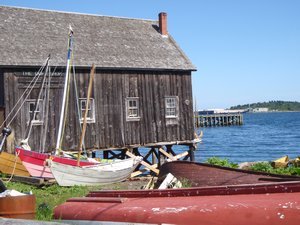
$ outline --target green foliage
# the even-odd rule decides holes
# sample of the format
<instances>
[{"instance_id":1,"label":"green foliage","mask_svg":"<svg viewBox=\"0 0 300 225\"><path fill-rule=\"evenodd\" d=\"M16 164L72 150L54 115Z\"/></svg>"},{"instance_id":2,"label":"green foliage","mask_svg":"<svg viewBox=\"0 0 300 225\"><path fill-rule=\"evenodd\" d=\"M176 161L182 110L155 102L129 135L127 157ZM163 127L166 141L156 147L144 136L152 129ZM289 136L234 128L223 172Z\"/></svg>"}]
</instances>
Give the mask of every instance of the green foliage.
<instances>
[{"instance_id":1,"label":"green foliage","mask_svg":"<svg viewBox=\"0 0 300 225\"><path fill-rule=\"evenodd\" d=\"M300 167L296 167L293 165L292 164L290 165L286 168L273 168L269 162L259 162L250 166L249 170L264 172L275 174L290 175L299 175L300 177ZM233 168L238 168L238 164L234 163L228 161L228 159L224 159L217 157L211 157L206 160L206 162L210 164L215 165Z\"/></svg>"},{"instance_id":2,"label":"green foliage","mask_svg":"<svg viewBox=\"0 0 300 225\"><path fill-rule=\"evenodd\" d=\"M259 162L257 163L256 163L250 167L250 170L264 172L276 174L289 175L299 175L300 177L300 167L296 167L292 165L290 165L286 168L273 168L270 163L266 162Z\"/></svg>"},{"instance_id":3,"label":"green foliage","mask_svg":"<svg viewBox=\"0 0 300 225\"><path fill-rule=\"evenodd\" d=\"M250 170L263 172L267 172L269 173L273 170L274 170L270 163L266 162L260 162L256 163L251 166L250 165Z\"/></svg>"},{"instance_id":4,"label":"green foliage","mask_svg":"<svg viewBox=\"0 0 300 225\"><path fill-rule=\"evenodd\" d=\"M269 108L270 111L300 111L300 102L292 101L271 101L267 102L263 102L248 104L233 106L229 108L232 109L248 109L249 107L252 108Z\"/></svg>"},{"instance_id":5,"label":"green foliage","mask_svg":"<svg viewBox=\"0 0 300 225\"><path fill-rule=\"evenodd\" d=\"M206 163L214 165L222 166L227 167L234 168L238 168L238 164L231 162L227 159L222 159L218 157L210 157L212 158L208 158L206 161Z\"/></svg>"}]
</instances>

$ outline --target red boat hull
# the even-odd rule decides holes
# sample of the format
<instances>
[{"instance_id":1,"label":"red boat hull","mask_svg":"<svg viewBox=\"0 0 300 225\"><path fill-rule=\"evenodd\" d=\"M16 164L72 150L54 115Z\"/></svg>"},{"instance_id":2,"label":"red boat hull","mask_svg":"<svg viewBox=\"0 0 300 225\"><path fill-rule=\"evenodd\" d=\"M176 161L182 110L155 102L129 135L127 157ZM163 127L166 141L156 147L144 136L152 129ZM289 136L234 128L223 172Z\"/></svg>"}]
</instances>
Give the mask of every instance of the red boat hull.
<instances>
[{"instance_id":1,"label":"red boat hull","mask_svg":"<svg viewBox=\"0 0 300 225\"><path fill-rule=\"evenodd\" d=\"M230 185L253 184L272 182L296 181L300 181L300 176L279 175L261 172L257 172L248 170L237 169L219 166L196 162L182 161L175 161L166 163L161 166L157 184L155 185L159 186L164 180L168 173L170 173L178 179L187 182L193 187L218 186Z\"/></svg>"},{"instance_id":2,"label":"red boat hull","mask_svg":"<svg viewBox=\"0 0 300 225\"><path fill-rule=\"evenodd\" d=\"M65 203L55 208L54 215L55 219L70 220L106 221L119 222L142 223L160 224L162 223L175 224L228 224L232 225L237 224L265 224L263 225L286 224L295 225L299 223L300 215L300 182L284 182L279 184L236 185L230 186L208 187L204 187L181 189L149 190L119 191L107 191L91 192L87 197L70 199Z\"/></svg>"},{"instance_id":3,"label":"red boat hull","mask_svg":"<svg viewBox=\"0 0 300 225\"><path fill-rule=\"evenodd\" d=\"M25 150L21 148L16 148L16 151L23 164L26 168L31 176L37 177L50 178L54 178L50 170L45 164L46 159L50 158L51 157L53 161L58 162L64 164L75 166L77 165L77 160L66 158L55 156L53 156L49 154ZM80 161L80 166L92 165L95 163L90 162Z\"/></svg>"}]
</instances>

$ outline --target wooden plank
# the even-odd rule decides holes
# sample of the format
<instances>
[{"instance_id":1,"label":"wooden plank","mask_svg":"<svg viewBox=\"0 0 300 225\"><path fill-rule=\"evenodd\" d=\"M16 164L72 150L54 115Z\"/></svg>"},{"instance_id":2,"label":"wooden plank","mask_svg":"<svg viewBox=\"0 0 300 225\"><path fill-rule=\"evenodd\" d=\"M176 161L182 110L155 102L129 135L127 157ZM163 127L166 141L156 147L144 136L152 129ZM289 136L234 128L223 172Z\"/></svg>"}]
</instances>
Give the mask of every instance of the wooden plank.
<instances>
[{"instance_id":1,"label":"wooden plank","mask_svg":"<svg viewBox=\"0 0 300 225\"><path fill-rule=\"evenodd\" d=\"M179 159L188 155L189 155L189 152L187 151L184 152L179 154L178 153L175 157L174 155L174 159L178 160Z\"/></svg>"},{"instance_id":2,"label":"wooden plank","mask_svg":"<svg viewBox=\"0 0 300 225\"><path fill-rule=\"evenodd\" d=\"M160 148L158 150L164 155L170 159L171 161L175 161L178 159L174 158L174 156L166 152L164 149Z\"/></svg>"},{"instance_id":3,"label":"wooden plank","mask_svg":"<svg viewBox=\"0 0 300 225\"><path fill-rule=\"evenodd\" d=\"M12 179L12 181L14 181L28 184L38 186L44 185L45 184L45 180L42 178L33 177L19 176L13 176Z\"/></svg>"},{"instance_id":4,"label":"wooden plank","mask_svg":"<svg viewBox=\"0 0 300 225\"><path fill-rule=\"evenodd\" d=\"M141 161L140 163L152 171L157 174L159 174L159 170L155 168L155 166L149 164L144 161ZM126 155L132 158L135 158L136 156L130 152L128 151L127 150Z\"/></svg>"},{"instance_id":5,"label":"wooden plank","mask_svg":"<svg viewBox=\"0 0 300 225\"><path fill-rule=\"evenodd\" d=\"M131 174L131 178L138 176L146 172L149 172L150 170L150 169L146 167L142 169L134 172L132 173ZM157 168L158 166L158 164L156 164L152 165L153 168Z\"/></svg>"}]
</instances>

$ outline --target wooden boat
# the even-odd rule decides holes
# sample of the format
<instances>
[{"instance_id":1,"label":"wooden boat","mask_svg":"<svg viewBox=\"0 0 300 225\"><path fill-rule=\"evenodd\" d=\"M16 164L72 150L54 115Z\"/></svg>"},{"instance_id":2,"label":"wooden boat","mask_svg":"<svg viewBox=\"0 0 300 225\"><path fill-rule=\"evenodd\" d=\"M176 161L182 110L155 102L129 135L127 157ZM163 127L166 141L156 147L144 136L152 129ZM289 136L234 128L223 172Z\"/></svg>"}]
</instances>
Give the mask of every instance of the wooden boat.
<instances>
[{"instance_id":1,"label":"wooden boat","mask_svg":"<svg viewBox=\"0 0 300 225\"><path fill-rule=\"evenodd\" d=\"M182 182L187 184L192 187L214 186L227 185L252 184L271 182L300 181L300 177L298 176L279 175L261 172L257 172L253 171L224 167L203 163L184 161L175 161L166 163L161 166L157 184L158 185L162 182L168 173L170 173Z\"/></svg>"},{"instance_id":2,"label":"wooden boat","mask_svg":"<svg viewBox=\"0 0 300 225\"><path fill-rule=\"evenodd\" d=\"M77 165L77 160L63 157L55 156L48 154L31 151L29 151L19 147L18 148L17 146L16 151L20 158L23 164L26 168L30 175L36 177L50 178L54 178L50 169L46 164L46 160L50 158L55 162L73 166ZM80 161L80 166L96 165L95 164L97 163L85 161Z\"/></svg>"},{"instance_id":3,"label":"wooden boat","mask_svg":"<svg viewBox=\"0 0 300 225\"><path fill-rule=\"evenodd\" d=\"M135 169L142 159L140 156L135 158L130 158L121 160L117 160L110 163L86 166L79 166L75 165L73 166L57 162L51 160L47 160L48 165L53 175L57 182L61 186L87 185L99 185L115 183L120 182L128 178Z\"/></svg>"},{"instance_id":4,"label":"wooden boat","mask_svg":"<svg viewBox=\"0 0 300 225\"><path fill-rule=\"evenodd\" d=\"M214 224L228 224L235 225L246 224L267 225L276 224L295 225L299 223L300 215L300 181L289 181L291 182L273 183L264 183L241 185L212 186L181 189L147 190L105 191L90 192L87 197L77 198L72 198L68 200L54 209L54 218L64 222L80 221L85 222L98 221L104 223L117 222L159 224L184 224L195 225L202 224L207 225Z\"/></svg>"},{"instance_id":5,"label":"wooden boat","mask_svg":"<svg viewBox=\"0 0 300 225\"><path fill-rule=\"evenodd\" d=\"M19 176L30 176L29 172L27 170L22 163L22 162L18 156L16 155L4 152L1 152L0 155L0 172L4 174L11 174Z\"/></svg>"}]
</instances>

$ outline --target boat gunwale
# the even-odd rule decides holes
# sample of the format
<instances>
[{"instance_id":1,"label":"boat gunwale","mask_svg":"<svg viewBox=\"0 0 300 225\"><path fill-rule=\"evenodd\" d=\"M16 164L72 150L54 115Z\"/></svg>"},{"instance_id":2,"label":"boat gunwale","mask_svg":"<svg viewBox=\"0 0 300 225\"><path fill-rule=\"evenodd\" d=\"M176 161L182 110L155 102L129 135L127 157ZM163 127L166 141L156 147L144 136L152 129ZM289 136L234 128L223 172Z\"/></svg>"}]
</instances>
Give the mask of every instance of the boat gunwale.
<instances>
[{"instance_id":1,"label":"boat gunwale","mask_svg":"<svg viewBox=\"0 0 300 225\"><path fill-rule=\"evenodd\" d=\"M248 170L236 168L227 167L216 165L205 163L198 162L182 161L173 161L169 163L176 164L189 164L200 165L200 166L213 168L230 171L242 173L248 174L259 175L267 176L271 177L282 178L291 178L300 181L300 176L291 175L287 175L270 173L259 171ZM167 162L166 164L168 164Z\"/></svg>"},{"instance_id":2,"label":"boat gunwale","mask_svg":"<svg viewBox=\"0 0 300 225\"><path fill-rule=\"evenodd\" d=\"M107 190L93 191L88 194L87 197L114 197L125 198L156 197L170 197L193 196L197 196L228 195L251 194L261 194L284 193L289 193L300 192L300 181L288 181L290 182L270 183L244 184L236 185L218 186L196 187L189 188L167 189L139 190Z\"/></svg>"}]
</instances>

